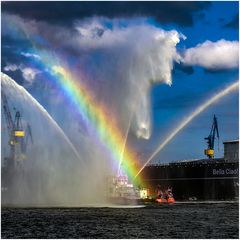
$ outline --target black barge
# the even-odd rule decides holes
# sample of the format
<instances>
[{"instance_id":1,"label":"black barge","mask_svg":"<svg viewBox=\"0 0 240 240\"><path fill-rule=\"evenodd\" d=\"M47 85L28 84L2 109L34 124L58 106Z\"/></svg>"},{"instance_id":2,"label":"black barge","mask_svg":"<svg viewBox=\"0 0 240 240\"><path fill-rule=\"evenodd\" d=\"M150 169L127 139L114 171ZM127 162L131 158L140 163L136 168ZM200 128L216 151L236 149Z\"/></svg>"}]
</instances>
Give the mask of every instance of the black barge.
<instances>
[{"instance_id":1,"label":"black barge","mask_svg":"<svg viewBox=\"0 0 240 240\"><path fill-rule=\"evenodd\" d=\"M145 187L149 189L149 195L154 196L156 193L156 188L159 184L163 190L171 187L176 200L234 200L238 199L239 191L239 151L238 153L239 145L239 140L231 141L224 142L224 158L206 159L190 160L186 161L174 162L165 164L149 165L145 167L141 174L141 177L145 185Z\"/></svg>"}]
</instances>

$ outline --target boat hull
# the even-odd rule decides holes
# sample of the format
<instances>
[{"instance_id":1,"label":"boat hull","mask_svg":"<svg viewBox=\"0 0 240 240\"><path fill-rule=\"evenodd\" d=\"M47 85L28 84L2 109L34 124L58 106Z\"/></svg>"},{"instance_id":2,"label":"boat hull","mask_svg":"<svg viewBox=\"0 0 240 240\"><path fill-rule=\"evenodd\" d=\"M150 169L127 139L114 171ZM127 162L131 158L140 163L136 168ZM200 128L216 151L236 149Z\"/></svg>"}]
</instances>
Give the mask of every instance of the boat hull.
<instances>
[{"instance_id":1,"label":"boat hull","mask_svg":"<svg viewBox=\"0 0 240 240\"><path fill-rule=\"evenodd\" d=\"M178 201L195 199L196 200L232 200L238 198L238 191L239 172L238 174L239 162L233 162L225 161L222 159L217 159L213 160L205 160L175 163L147 166L142 172L140 176L144 183L146 188L148 188L151 195L156 194L156 188L159 184L164 190L171 186L174 196Z\"/></svg>"}]
</instances>

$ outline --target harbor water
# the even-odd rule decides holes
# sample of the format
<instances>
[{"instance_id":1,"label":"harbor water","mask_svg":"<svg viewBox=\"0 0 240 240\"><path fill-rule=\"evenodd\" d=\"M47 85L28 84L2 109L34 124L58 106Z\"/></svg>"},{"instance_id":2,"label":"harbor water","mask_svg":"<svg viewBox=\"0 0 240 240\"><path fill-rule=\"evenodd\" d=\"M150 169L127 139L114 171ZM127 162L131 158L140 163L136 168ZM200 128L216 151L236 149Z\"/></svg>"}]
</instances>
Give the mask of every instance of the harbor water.
<instances>
[{"instance_id":1,"label":"harbor water","mask_svg":"<svg viewBox=\"0 0 240 240\"><path fill-rule=\"evenodd\" d=\"M231 201L227 202L183 202L170 205L164 205L150 204L146 206L127 207L121 206L68 208L2 208L1 217L2 217L1 230L1 237L10 239L15 238L112 238L123 238L127 239L132 238L209 238L216 238L220 239L233 238L239 238L239 203Z\"/></svg>"}]
</instances>

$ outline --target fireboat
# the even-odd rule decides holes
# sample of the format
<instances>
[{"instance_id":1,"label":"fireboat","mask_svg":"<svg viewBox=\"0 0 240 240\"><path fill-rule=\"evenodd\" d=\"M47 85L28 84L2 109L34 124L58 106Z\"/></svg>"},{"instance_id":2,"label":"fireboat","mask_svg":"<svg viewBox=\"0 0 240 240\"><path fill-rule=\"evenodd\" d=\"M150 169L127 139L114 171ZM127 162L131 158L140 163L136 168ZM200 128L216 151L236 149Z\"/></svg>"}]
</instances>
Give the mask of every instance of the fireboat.
<instances>
[{"instance_id":1,"label":"fireboat","mask_svg":"<svg viewBox=\"0 0 240 240\"><path fill-rule=\"evenodd\" d=\"M135 205L139 204L156 203L173 203L176 201L175 200L172 193L172 189L170 187L166 190L164 192L158 184L156 191L156 196L153 197L149 196L149 192L148 189L144 188L136 188L133 184L129 182L128 177L125 175L121 175L119 176L109 177L108 182L107 200L111 203L113 204L120 205Z\"/></svg>"},{"instance_id":2,"label":"fireboat","mask_svg":"<svg viewBox=\"0 0 240 240\"><path fill-rule=\"evenodd\" d=\"M142 203L143 195L142 197L140 193L141 191L139 189L135 188L133 184L129 183L128 178L126 175L121 175L119 176L109 177L108 184L109 188L108 189L108 195L107 197L108 201L114 204L121 205L134 205Z\"/></svg>"}]
</instances>

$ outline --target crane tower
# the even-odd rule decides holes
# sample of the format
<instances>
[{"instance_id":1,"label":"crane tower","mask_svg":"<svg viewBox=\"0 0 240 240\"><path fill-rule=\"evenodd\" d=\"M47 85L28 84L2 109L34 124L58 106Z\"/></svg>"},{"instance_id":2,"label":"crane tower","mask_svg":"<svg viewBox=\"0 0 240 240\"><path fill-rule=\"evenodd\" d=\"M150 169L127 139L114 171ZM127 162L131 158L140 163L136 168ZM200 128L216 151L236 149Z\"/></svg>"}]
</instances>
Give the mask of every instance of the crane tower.
<instances>
[{"instance_id":1,"label":"crane tower","mask_svg":"<svg viewBox=\"0 0 240 240\"><path fill-rule=\"evenodd\" d=\"M213 159L214 157L214 147L215 135L218 139L219 142L219 135L217 119L215 115L214 114L213 121L213 122L209 136L203 139L207 140L208 148L204 150L205 155L207 155L209 159Z\"/></svg>"},{"instance_id":2,"label":"crane tower","mask_svg":"<svg viewBox=\"0 0 240 240\"><path fill-rule=\"evenodd\" d=\"M29 124L28 123L25 131L22 124L22 123L20 111L16 111L14 118L12 116L8 102L7 98L4 92L3 91L1 92L3 108L3 113L5 117L7 126L9 139L8 143L10 147L10 155L7 159L7 167L10 168L14 168L18 162L19 163L22 160L26 158L26 151L29 137L32 143L33 143L32 133L31 128Z\"/></svg>"}]
</instances>

